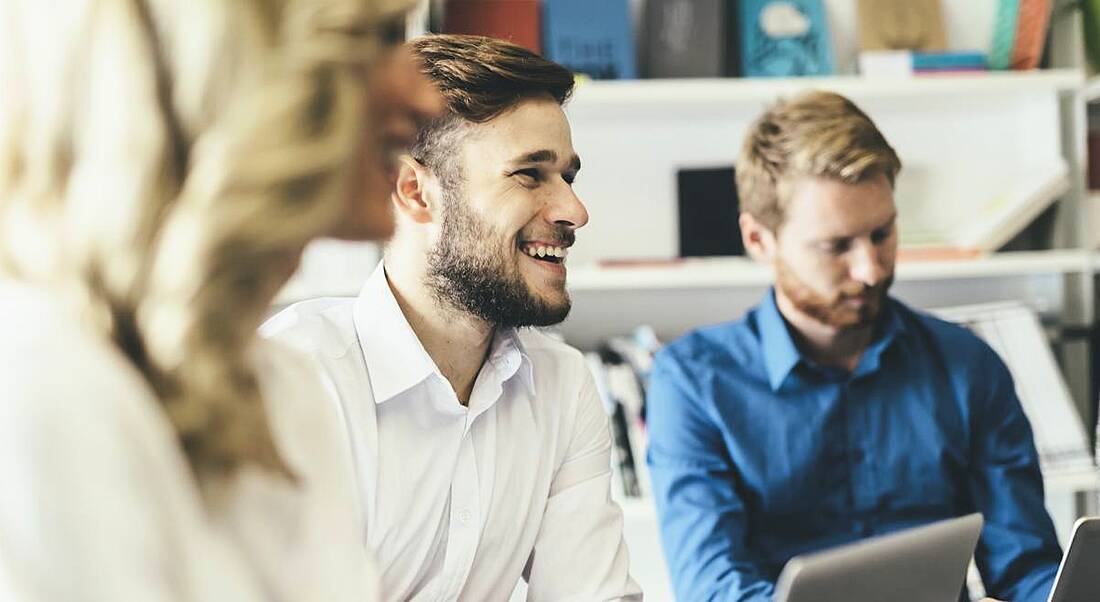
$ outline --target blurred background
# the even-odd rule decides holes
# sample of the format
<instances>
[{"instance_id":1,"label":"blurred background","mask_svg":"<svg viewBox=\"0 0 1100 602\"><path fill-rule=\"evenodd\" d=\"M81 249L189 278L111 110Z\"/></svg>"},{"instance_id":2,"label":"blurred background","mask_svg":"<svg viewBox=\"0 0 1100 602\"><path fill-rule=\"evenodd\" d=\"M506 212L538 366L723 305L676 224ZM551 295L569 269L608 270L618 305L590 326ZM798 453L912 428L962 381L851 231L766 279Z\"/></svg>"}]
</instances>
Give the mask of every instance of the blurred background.
<instances>
[{"instance_id":1,"label":"blurred background","mask_svg":"<svg viewBox=\"0 0 1100 602\"><path fill-rule=\"evenodd\" d=\"M429 32L476 33L511 40L573 69L583 79L566 108L584 167L575 185L591 216L570 256L568 281L575 306L569 319L555 330L568 342L587 352L611 416L619 448L615 494L624 503L635 573L652 600L670 600L644 468L645 388L650 358L659 345L696 326L738 318L768 290L771 270L746 259L739 238L733 162L748 124L770 103L809 89L833 90L852 98L877 122L905 164L896 187L902 250L893 294L909 303L967 324L993 345L1009 364L1035 431L1047 481L1048 505L1064 538L1077 515L1097 512L1096 432L1098 365L1095 286L1100 235L1100 163L1100 48L1100 0L424 0L406 25L409 38ZM279 307L310 296L354 296L380 256L374 245L321 240L308 249L298 273L278 298Z\"/></svg>"}]
</instances>

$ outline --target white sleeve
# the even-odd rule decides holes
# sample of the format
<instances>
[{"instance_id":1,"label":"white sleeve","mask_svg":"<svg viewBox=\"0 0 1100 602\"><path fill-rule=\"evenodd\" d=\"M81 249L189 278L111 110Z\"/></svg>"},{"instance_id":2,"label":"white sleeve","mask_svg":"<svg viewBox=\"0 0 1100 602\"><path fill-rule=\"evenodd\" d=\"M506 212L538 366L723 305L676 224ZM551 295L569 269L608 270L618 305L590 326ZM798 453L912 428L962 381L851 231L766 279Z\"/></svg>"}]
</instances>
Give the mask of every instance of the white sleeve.
<instances>
[{"instance_id":1,"label":"white sleeve","mask_svg":"<svg viewBox=\"0 0 1100 602\"><path fill-rule=\"evenodd\" d=\"M16 599L37 602L138 600L156 602L180 599L183 587L174 558L165 553L170 549L162 515L164 500L158 497L155 459L164 457L142 443L149 439L136 432L122 408L131 407L102 397L112 393L94 386L104 378L60 372L44 376L21 377L10 365L0 371L0 389L4 390L0 411L0 532L0 592L11 593ZM140 396L140 391L123 391L123 395ZM32 371L41 366L26 365Z\"/></svg>"},{"instance_id":2,"label":"white sleeve","mask_svg":"<svg viewBox=\"0 0 1100 602\"><path fill-rule=\"evenodd\" d=\"M629 557L623 537L623 518L621 509L610 497L611 475L611 444L609 422L589 372L583 369L584 380L579 393L577 415L566 456L552 482L550 495L526 573L528 584L528 599L532 601L585 602L629 600L641 600L641 590L629 575Z\"/></svg>"}]
</instances>

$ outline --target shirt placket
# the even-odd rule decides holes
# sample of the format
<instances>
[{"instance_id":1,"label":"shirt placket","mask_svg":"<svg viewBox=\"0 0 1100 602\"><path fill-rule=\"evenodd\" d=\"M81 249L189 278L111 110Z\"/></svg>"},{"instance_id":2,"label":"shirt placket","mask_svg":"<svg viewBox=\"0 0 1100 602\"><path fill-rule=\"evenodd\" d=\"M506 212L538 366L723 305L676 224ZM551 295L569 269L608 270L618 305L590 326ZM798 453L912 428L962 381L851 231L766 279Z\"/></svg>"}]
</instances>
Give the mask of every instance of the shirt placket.
<instances>
[{"instance_id":1,"label":"shirt placket","mask_svg":"<svg viewBox=\"0 0 1100 602\"><path fill-rule=\"evenodd\" d=\"M444 564L444 593L440 600L457 601L471 569L480 539L481 507L479 494L480 488L475 452L470 430L471 416L468 412L450 489L451 499L448 527L448 541Z\"/></svg>"}]
</instances>

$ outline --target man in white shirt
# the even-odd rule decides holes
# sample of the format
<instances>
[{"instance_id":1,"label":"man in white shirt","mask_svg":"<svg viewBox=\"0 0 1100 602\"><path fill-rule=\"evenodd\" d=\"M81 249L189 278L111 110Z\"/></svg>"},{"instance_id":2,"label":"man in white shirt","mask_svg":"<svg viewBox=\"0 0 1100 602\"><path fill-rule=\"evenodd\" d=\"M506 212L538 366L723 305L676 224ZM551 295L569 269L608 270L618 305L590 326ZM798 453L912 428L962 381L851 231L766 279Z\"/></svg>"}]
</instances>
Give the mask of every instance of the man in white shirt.
<instances>
[{"instance_id":1,"label":"man in white shirt","mask_svg":"<svg viewBox=\"0 0 1100 602\"><path fill-rule=\"evenodd\" d=\"M448 103L447 114L422 128L410 155L402 158L393 198L398 228L379 265L356 299L320 299L292 305L265 324L264 334L308 351L321 360L345 419L355 460L366 537L380 564L385 600L507 600L522 575L531 600L640 600L640 590L629 575L621 511L610 498L610 440L607 420L580 352L527 327L559 323L569 311L564 258L589 216L570 186L580 167L562 105L573 89L572 73L511 43L479 37L447 35L422 38L409 43L414 54Z\"/></svg>"}]
</instances>

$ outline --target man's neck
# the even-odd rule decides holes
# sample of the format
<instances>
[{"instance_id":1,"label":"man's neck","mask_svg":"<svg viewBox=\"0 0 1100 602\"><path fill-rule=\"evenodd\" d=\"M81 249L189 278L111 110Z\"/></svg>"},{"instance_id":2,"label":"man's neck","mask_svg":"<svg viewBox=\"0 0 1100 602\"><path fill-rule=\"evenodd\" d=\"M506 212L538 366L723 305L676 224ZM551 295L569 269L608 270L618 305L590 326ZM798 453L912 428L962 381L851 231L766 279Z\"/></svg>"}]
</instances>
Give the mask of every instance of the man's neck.
<instances>
[{"instance_id":1,"label":"man's neck","mask_svg":"<svg viewBox=\"0 0 1100 602\"><path fill-rule=\"evenodd\" d=\"M777 305L781 314L791 327L796 344L803 353L821 365L842 368L852 373L858 365L864 352L873 339L874 329L873 325L847 328L840 328L827 325L797 309L786 296L777 291L776 296Z\"/></svg>"},{"instance_id":2,"label":"man's neck","mask_svg":"<svg viewBox=\"0 0 1100 602\"><path fill-rule=\"evenodd\" d=\"M407 321L428 354L452 387L460 403L464 406L468 406L476 379L488 354L495 332L493 326L467 313L442 303L423 285L423 272L403 266L392 267L388 261L385 267L387 281Z\"/></svg>"}]
</instances>

